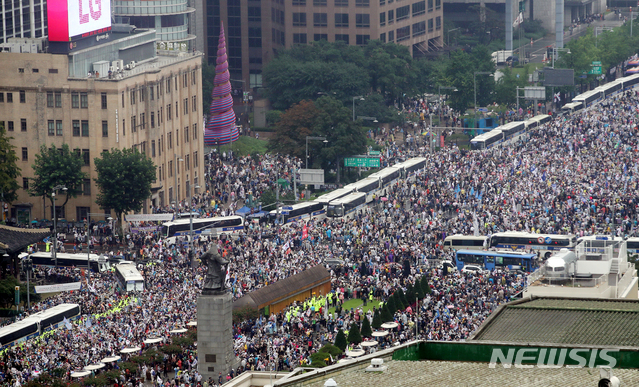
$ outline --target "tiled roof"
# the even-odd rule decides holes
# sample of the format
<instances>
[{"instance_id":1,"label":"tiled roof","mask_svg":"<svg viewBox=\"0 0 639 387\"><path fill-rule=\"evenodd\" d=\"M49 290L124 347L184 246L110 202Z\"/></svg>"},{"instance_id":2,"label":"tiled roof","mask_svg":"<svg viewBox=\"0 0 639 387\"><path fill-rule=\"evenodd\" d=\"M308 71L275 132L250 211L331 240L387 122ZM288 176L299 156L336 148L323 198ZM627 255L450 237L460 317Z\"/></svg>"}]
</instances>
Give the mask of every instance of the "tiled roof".
<instances>
[{"instance_id":1,"label":"tiled roof","mask_svg":"<svg viewBox=\"0 0 639 387\"><path fill-rule=\"evenodd\" d=\"M272 304L279 301L287 296L295 293L323 283L330 280L330 274L323 265L318 265L295 275L278 281L272 284L254 291L242 297L234 302L234 309L247 304L253 307L259 307Z\"/></svg>"},{"instance_id":2,"label":"tiled roof","mask_svg":"<svg viewBox=\"0 0 639 387\"><path fill-rule=\"evenodd\" d=\"M50 235L51 231L48 229L35 229L12 227L4 225L0 225L0 244L6 245L6 247L0 246L10 254L14 254L24 250L29 245L41 241Z\"/></svg>"},{"instance_id":3,"label":"tiled roof","mask_svg":"<svg viewBox=\"0 0 639 387\"><path fill-rule=\"evenodd\" d=\"M528 343L573 344L603 346L626 346L639 347L639 332L636 328L639 320L639 301L562 299L558 298L542 298L513 305L507 305L483 325L471 340Z\"/></svg>"}]
</instances>

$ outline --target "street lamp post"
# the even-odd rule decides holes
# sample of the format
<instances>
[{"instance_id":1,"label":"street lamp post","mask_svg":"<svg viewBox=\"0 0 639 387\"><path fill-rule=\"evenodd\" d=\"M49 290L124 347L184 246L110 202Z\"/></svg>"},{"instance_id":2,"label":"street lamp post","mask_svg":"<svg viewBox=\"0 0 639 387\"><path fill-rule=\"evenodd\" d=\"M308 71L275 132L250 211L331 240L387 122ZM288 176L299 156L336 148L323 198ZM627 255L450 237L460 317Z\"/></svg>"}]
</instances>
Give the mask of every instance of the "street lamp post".
<instances>
[{"instance_id":1,"label":"street lamp post","mask_svg":"<svg viewBox=\"0 0 639 387\"><path fill-rule=\"evenodd\" d=\"M353 103L352 110L353 116L352 121L355 121L355 100L358 99L361 101L365 100L366 99L362 96L354 96L356 97L352 97L352 105Z\"/></svg>"},{"instance_id":2,"label":"street lamp post","mask_svg":"<svg viewBox=\"0 0 639 387\"><path fill-rule=\"evenodd\" d=\"M69 189L63 185L58 185L53 187L52 191L53 205L53 213L54 229L53 252L53 257L56 270L57 268L57 254L56 256L57 250L57 212L55 203L56 201L56 194L58 190L67 191Z\"/></svg>"},{"instance_id":3,"label":"street lamp post","mask_svg":"<svg viewBox=\"0 0 639 387\"><path fill-rule=\"evenodd\" d=\"M476 86L476 75L493 75L493 73L489 72L485 72L479 71L481 72L474 72L473 78L474 82L474 123L475 128L477 124L476 122L477 116L477 104L476 97L477 93Z\"/></svg>"},{"instance_id":4,"label":"street lamp post","mask_svg":"<svg viewBox=\"0 0 639 387\"><path fill-rule=\"evenodd\" d=\"M189 243L189 247L190 263L191 267L193 267L194 261L193 240L193 213L191 207L191 201L189 198L189 214L190 224ZM193 189L194 188L199 190L200 186L196 184L191 184L189 189L190 193Z\"/></svg>"},{"instance_id":5,"label":"street lamp post","mask_svg":"<svg viewBox=\"0 0 639 387\"><path fill-rule=\"evenodd\" d=\"M553 47L552 64L552 68L554 68L555 61L557 56L558 56L558 52L563 51L564 51L568 54L571 54L570 49L566 48L557 48Z\"/></svg>"},{"instance_id":6,"label":"street lamp post","mask_svg":"<svg viewBox=\"0 0 639 387\"><path fill-rule=\"evenodd\" d=\"M308 157L309 159L308 152L308 140L323 140L324 144L328 142L326 138L325 137L317 136L306 136L306 154L305 152L306 158L306 169L308 169Z\"/></svg>"},{"instance_id":7,"label":"street lamp post","mask_svg":"<svg viewBox=\"0 0 639 387\"><path fill-rule=\"evenodd\" d=\"M91 228L90 217L92 216L101 217L105 217L108 215L101 213L87 213L87 270L89 273L91 269L90 266L90 250L91 232ZM111 216L107 217L108 220L112 220Z\"/></svg>"},{"instance_id":8,"label":"street lamp post","mask_svg":"<svg viewBox=\"0 0 639 387\"><path fill-rule=\"evenodd\" d=\"M177 211L177 206L179 202L178 188L177 185L177 173L178 169L177 165L179 161L183 161L183 159L178 157L177 154L174 154L175 165L174 166L174 170L175 186L174 184L175 196L176 209Z\"/></svg>"}]
</instances>

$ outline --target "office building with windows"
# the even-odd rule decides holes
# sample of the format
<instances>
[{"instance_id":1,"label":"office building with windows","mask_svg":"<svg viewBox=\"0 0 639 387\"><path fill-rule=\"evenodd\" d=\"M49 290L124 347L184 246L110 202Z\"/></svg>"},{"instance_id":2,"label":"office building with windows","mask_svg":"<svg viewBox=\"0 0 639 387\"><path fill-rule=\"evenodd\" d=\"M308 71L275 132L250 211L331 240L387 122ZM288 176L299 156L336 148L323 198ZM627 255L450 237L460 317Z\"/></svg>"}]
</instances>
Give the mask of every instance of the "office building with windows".
<instances>
[{"instance_id":1,"label":"office building with windows","mask_svg":"<svg viewBox=\"0 0 639 387\"><path fill-rule=\"evenodd\" d=\"M86 175L81 194L62 207L64 195L56 202L58 216L69 221L82 221L91 213L111 214L109 209L101 208L95 203L98 190L94 180L97 176L94 161L103 151L115 148L135 148L149 156L156 166L156 179L152 184L152 196L142 209L146 214L152 206L165 206L174 201L181 201L195 194L190 188L204 183L201 54L156 51L156 33L153 29L118 32L114 29L103 41L100 35L91 39L95 45L79 49L88 39L70 43L79 45L65 54L37 53L0 53L0 120L16 149L20 170L18 200L10 205L10 217L23 224L35 219L51 219L53 214L49 200L28 195L30 179L34 177L32 166L42 145L60 147L65 143L82 158Z\"/></svg>"},{"instance_id":2,"label":"office building with windows","mask_svg":"<svg viewBox=\"0 0 639 387\"><path fill-rule=\"evenodd\" d=\"M210 64L215 62L220 26L222 21L226 29L227 51L231 82L233 89L262 88L262 68L280 50L298 44L307 44L314 41L325 40L330 42L341 41L353 45L364 45L372 39L406 45L415 58L442 47L443 25L443 13L442 0L275 0L267 2L256 0L210 0L195 7L204 7L197 12L202 19L203 33L196 38L196 47L205 53Z\"/></svg>"},{"instance_id":3,"label":"office building with windows","mask_svg":"<svg viewBox=\"0 0 639 387\"><path fill-rule=\"evenodd\" d=\"M11 38L40 38L47 35L46 12L46 0L15 0L11 1L3 1L0 6L0 43L6 43Z\"/></svg>"}]
</instances>

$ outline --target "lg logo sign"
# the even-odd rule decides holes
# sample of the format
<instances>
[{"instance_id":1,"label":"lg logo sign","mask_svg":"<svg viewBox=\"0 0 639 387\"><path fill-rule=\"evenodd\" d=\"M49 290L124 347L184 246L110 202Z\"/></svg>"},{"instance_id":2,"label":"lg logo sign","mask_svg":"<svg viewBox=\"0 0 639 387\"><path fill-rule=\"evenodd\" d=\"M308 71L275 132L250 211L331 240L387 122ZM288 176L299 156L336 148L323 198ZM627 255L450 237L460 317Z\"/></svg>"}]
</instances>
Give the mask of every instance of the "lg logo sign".
<instances>
[{"instance_id":1,"label":"lg logo sign","mask_svg":"<svg viewBox=\"0 0 639 387\"><path fill-rule=\"evenodd\" d=\"M99 20L102 14L102 0L88 0L88 13L84 13L87 11L84 8L84 0L78 0L79 4L79 22L82 26L82 24L90 23L89 14L92 20Z\"/></svg>"}]
</instances>

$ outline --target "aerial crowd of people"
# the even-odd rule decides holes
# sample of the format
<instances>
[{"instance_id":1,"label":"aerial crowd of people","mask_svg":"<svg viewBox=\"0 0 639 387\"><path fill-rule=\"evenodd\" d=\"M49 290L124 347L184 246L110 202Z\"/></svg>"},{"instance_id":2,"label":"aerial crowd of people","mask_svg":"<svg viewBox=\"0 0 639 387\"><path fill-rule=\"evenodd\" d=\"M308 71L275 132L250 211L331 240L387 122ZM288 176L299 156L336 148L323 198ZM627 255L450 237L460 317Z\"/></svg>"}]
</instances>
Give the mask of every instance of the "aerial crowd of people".
<instances>
[{"instance_id":1,"label":"aerial crowd of people","mask_svg":"<svg viewBox=\"0 0 639 387\"><path fill-rule=\"evenodd\" d=\"M431 340L465 340L495 308L526 287L525 276L498 270L477 275L442 271L435 262L453 258L453 252L443 250L443 238L454 233L488 235L499 231L524 230L557 234L634 233L637 228L637 177L639 142L637 135L638 95L632 90L572 116L559 117L527 133L513 143L483 151L465 151L453 146L430 154L418 141L396 145L387 137L376 138L384 147L382 154L387 165L419 155L428 158L427 166L411 180L399 180L388 193L351 219L318 218L285 226L250 221L240 238L216 241L229 260L228 281L234 299L320 264L337 261L343 263L327 265L332 277L332 303L338 306L349 299L363 299L360 307L331 309L325 304L319 311L313 302L297 302L278 314L239 322L233 328L235 351L240 365L227 374L204 381L197 369L197 360L190 354L166 357L163 364L153 367L153 383L168 386L181 383L206 387L220 384L248 369L286 371L310 363L310 355L325 343L334 342L339 329L348 330L352 323L372 319L379 308L366 308L364 300L384 302L398 288L404 289L426 275L432 292L393 316L398 327L378 342L381 348L416 338ZM20 386L39 375L61 367L69 373L119 353L123 347L143 346L144 339L158 336L168 343L173 329L184 327L196 319L197 299L203 286L205 269L191 266L186 245L179 243L169 246L159 233L138 233L129 238L136 251L128 257L147 262L139 266L146 282L144 293L122 293L112 272L92 273L81 279L85 284L80 291L64 292L33 305L31 313L62 303L80 303L83 316L68 327L2 352L0 356L0 380L7 385ZM213 152L209 153L205 191L174 212L194 209L208 215L229 215L252 194L256 199L282 177L291 178L293 169L301 166L301 160L281 155L241 157ZM195 246L197 257L208 249L208 244L200 240ZM166 212L172 209L156 207L155 212ZM55 275L55 269L47 269L47 275Z\"/></svg>"}]
</instances>

